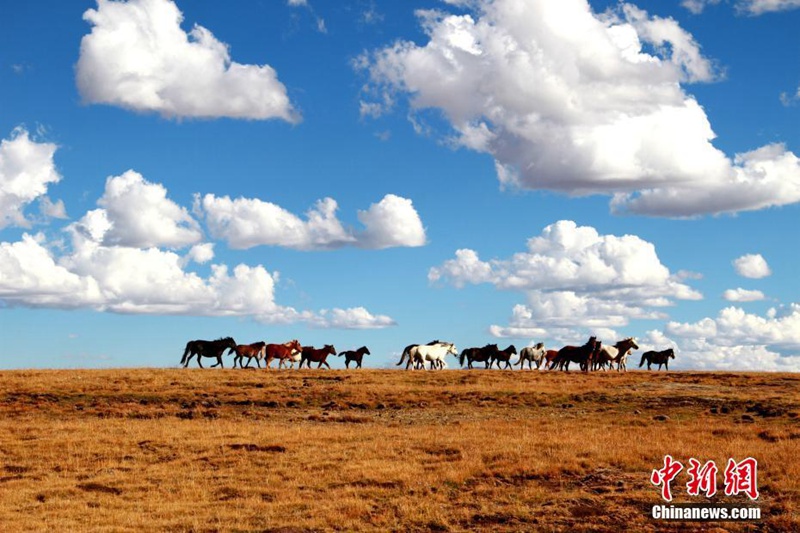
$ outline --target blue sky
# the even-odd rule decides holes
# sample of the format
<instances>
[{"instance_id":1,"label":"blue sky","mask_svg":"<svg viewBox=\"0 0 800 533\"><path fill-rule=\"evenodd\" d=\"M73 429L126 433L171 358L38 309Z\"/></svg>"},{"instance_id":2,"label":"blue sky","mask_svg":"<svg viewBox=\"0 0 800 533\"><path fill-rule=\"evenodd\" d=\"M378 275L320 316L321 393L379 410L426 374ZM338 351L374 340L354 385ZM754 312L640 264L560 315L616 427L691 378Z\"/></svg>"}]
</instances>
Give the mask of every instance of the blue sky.
<instances>
[{"instance_id":1,"label":"blue sky","mask_svg":"<svg viewBox=\"0 0 800 533\"><path fill-rule=\"evenodd\" d=\"M58 367L175 366L187 340L232 335L239 343L299 341L310 346L332 343L340 350L370 346L369 366L393 366L403 345L439 338L464 346L582 343L592 333L608 343L634 335L643 349L677 348L676 368L799 371L800 367L800 290L795 232L800 214L800 60L800 4L795 1L673 1L653 3L455 0L407 2L300 0L226 3L153 0L64 2L12 2L0 8L0 295L1 368Z\"/></svg>"}]
</instances>

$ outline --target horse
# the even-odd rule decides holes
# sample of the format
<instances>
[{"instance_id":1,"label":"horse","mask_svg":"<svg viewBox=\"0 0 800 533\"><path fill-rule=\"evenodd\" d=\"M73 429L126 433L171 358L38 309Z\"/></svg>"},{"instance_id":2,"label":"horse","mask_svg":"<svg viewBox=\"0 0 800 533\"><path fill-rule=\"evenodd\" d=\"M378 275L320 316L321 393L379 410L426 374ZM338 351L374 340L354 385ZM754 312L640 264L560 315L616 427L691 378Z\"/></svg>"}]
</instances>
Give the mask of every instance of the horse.
<instances>
[{"instance_id":1,"label":"horse","mask_svg":"<svg viewBox=\"0 0 800 533\"><path fill-rule=\"evenodd\" d=\"M308 368L310 368L311 361L319 363L317 368L321 368L323 364L329 369L331 368L326 359L328 355L336 355L336 349L331 345L326 345L320 349L316 349L312 347L304 347L302 350L302 355L299 368L302 368L304 363L306 363Z\"/></svg>"},{"instance_id":2,"label":"horse","mask_svg":"<svg viewBox=\"0 0 800 533\"><path fill-rule=\"evenodd\" d=\"M264 357L266 361L266 368L270 368L271 361L274 359L279 359L279 368L283 366L284 360L291 359L294 354L301 352L303 348L300 344L298 340L294 339L283 344L266 344L264 351Z\"/></svg>"},{"instance_id":3,"label":"horse","mask_svg":"<svg viewBox=\"0 0 800 533\"><path fill-rule=\"evenodd\" d=\"M180 363L184 368L187 367L192 357L196 355L198 364L200 368L204 368L201 362L201 357L213 357L217 359L217 364L210 366L214 367L219 366L224 367L222 360L222 355L226 348L235 348L236 344L233 338L229 337L217 339L213 341L199 340L192 340L187 343Z\"/></svg>"},{"instance_id":4,"label":"horse","mask_svg":"<svg viewBox=\"0 0 800 533\"><path fill-rule=\"evenodd\" d=\"M237 345L233 348L229 349L228 355L235 353L234 360L234 369L237 365L237 361L241 368L249 367L251 360L255 358L258 366L260 369L260 361L264 356L264 351L266 344L264 341L259 342L247 345ZM243 365L242 361L244 356L248 357L247 365Z\"/></svg>"},{"instance_id":5,"label":"horse","mask_svg":"<svg viewBox=\"0 0 800 533\"><path fill-rule=\"evenodd\" d=\"M504 361L506 365L504 369L508 369L512 368L510 360L512 354L516 355L517 353L516 347L513 345L509 345L506 349L502 350L497 349L495 344L495 349L493 353L489 362L489 368L491 368L495 361L499 370L500 366L500 363Z\"/></svg>"},{"instance_id":6,"label":"horse","mask_svg":"<svg viewBox=\"0 0 800 533\"><path fill-rule=\"evenodd\" d=\"M529 369L532 370L533 363L535 363L538 371L547 353L543 342L539 342L533 347L528 346L523 348L520 352L518 362L515 364L521 366L520 370L523 370L525 361L527 361L529 365Z\"/></svg>"},{"instance_id":7,"label":"horse","mask_svg":"<svg viewBox=\"0 0 800 533\"><path fill-rule=\"evenodd\" d=\"M362 368L362 361L364 354L369 355L370 353L369 349L365 346L362 347L354 351L353 350L340 352L338 355L339 356L345 355L345 360L346 368L349 369L349 365L352 360L356 363L356 368Z\"/></svg>"},{"instance_id":8,"label":"horse","mask_svg":"<svg viewBox=\"0 0 800 533\"><path fill-rule=\"evenodd\" d=\"M400 361L395 366L399 366L402 364L406 357L408 357L408 361L406 365L406 371L414 364L416 368L420 368L420 365L424 367L424 363L422 361L416 360L411 356L411 350L420 345L412 344L405 347L402 353ZM441 343L438 339L428 343L429 346Z\"/></svg>"},{"instance_id":9,"label":"horse","mask_svg":"<svg viewBox=\"0 0 800 533\"><path fill-rule=\"evenodd\" d=\"M449 353L458 356L458 351L453 343L440 342L433 345L423 345L414 347L410 350L410 354L414 359L418 359L422 361L424 365L425 360L431 362L431 370L436 369L442 369L446 367L445 356Z\"/></svg>"},{"instance_id":10,"label":"horse","mask_svg":"<svg viewBox=\"0 0 800 533\"><path fill-rule=\"evenodd\" d=\"M626 360L629 354L632 349L638 349L638 345L633 337L630 337L618 342L614 346L604 345L598 349L594 361L594 365L603 364L607 362L612 363L616 362L618 373L622 368L627 372L626 364Z\"/></svg>"},{"instance_id":11,"label":"horse","mask_svg":"<svg viewBox=\"0 0 800 533\"><path fill-rule=\"evenodd\" d=\"M493 353L497 348L497 344L488 344L482 348L475 347L464 349L459 356L459 363L462 368L464 364L465 359L469 369L473 369L472 362L484 362L487 369L490 367L490 359Z\"/></svg>"},{"instance_id":12,"label":"horse","mask_svg":"<svg viewBox=\"0 0 800 533\"><path fill-rule=\"evenodd\" d=\"M668 362L670 358L675 359L674 348L670 348L659 352L657 351L648 351L643 354L639 367L641 368L646 360L647 364L647 371L651 370L651 364L659 364L659 371L664 364L668 372Z\"/></svg>"},{"instance_id":13,"label":"horse","mask_svg":"<svg viewBox=\"0 0 800 533\"><path fill-rule=\"evenodd\" d=\"M564 365L566 371L568 372L570 362L575 362L579 363L581 370L588 373L592 357L597 347L597 341L595 336L591 336L585 345L579 347L571 346L564 346L559 350L550 367L551 371L557 365Z\"/></svg>"},{"instance_id":14,"label":"horse","mask_svg":"<svg viewBox=\"0 0 800 533\"><path fill-rule=\"evenodd\" d=\"M544 364L546 369L552 369L553 364L558 354L558 350L546 350L544 358Z\"/></svg>"}]
</instances>

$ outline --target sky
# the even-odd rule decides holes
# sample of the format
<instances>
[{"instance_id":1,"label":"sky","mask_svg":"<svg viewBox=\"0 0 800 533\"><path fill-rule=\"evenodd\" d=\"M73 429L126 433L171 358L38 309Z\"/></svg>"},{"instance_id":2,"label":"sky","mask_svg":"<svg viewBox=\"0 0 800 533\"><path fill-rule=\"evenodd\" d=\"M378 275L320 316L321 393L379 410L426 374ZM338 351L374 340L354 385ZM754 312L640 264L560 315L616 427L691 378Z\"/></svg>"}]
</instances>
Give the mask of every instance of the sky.
<instances>
[{"instance_id":1,"label":"sky","mask_svg":"<svg viewBox=\"0 0 800 533\"><path fill-rule=\"evenodd\" d=\"M188 340L233 336L238 343L299 341L304 345L332 344L340 351L369 346L365 366L393 368L404 345L442 339L463 347L583 344L591 334L608 344L633 336L640 346L627 366L635 368L644 350L676 349L675 369L800 371L800 289L797 232L800 215L800 3L796 0L668 0L656 2L557 0L287 0L224 3L208 0L42 1L3 3L0 17L0 368L175 367Z\"/></svg>"}]
</instances>

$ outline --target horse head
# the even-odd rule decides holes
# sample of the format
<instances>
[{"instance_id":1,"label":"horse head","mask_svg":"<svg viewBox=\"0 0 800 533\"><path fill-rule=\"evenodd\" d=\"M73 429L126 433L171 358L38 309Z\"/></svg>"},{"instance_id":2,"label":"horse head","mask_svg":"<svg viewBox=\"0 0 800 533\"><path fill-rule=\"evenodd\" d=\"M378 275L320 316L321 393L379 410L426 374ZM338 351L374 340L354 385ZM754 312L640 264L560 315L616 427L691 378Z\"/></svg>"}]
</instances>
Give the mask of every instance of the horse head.
<instances>
[{"instance_id":1,"label":"horse head","mask_svg":"<svg viewBox=\"0 0 800 533\"><path fill-rule=\"evenodd\" d=\"M545 346L543 342L539 342L533 347L540 350L545 348L543 347Z\"/></svg>"},{"instance_id":2,"label":"horse head","mask_svg":"<svg viewBox=\"0 0 800 533\"><path fill-rule=\"evenodd\" d=\"M365 355L371 355L371 353L367 347L365 346L363 346L356 351L360 352Z\"/></svg>"},{"instance_id":3,"label":"horse head","mask_svg":"<svg viewBox=\"0 0 800 533\"><path fill-rule=\"evenodd\" d=\"M667 351L667 357L670 358L675 359L674 349L670 348Z\"/></svg>"},{"instance_id":4,"label":"horse head","mask_svg":"<svg viewBox=\"0 0 800 533\"><path fill-rule=\"evenodd\" d=\"M296 350L296 352L301 352L303 348L297 339L292 340L286 343L285 344L286 347L291 349L293 354Z\"/></svg>"},{"instance_id":5,"label":"horse head","mask_svg":"<svg viewBox=\"0 0 800 533\"><path fill-rule=\"evenodd\" d=\"M336 354L336 350L333 345L325 345L323 349L326 353L331 354Z\"/></svg>"}]
</instances>

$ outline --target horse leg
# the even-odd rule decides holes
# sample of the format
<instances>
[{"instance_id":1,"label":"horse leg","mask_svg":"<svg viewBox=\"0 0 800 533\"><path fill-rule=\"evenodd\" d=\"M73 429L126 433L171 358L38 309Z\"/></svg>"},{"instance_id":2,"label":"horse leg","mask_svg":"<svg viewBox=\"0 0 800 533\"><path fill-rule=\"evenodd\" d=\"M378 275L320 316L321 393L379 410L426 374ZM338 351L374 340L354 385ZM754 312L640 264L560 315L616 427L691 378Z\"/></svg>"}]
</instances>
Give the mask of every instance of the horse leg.
<instances>
[{"instance_id":1,"label":"horse leg","mask_svg":"<svg viewBox=\"0 0 800 533\"><path fill-rule=\"evenodd\" d=\"M323 359L320 365L320 368L323 363L328 369L331 369L330 365L327 363L326 359Z\"/></svg>"},{"instance_id":2,"label":"horse leg","mask_svg":"<svg viewBox=\"0 0 800 533\"><path fill-rule=\"evenodd\" d=\"M200 368L204 368L201 362L202 355L200 354L198 354L197 357L197 361Z\"/></svg>"}]
</instances>

